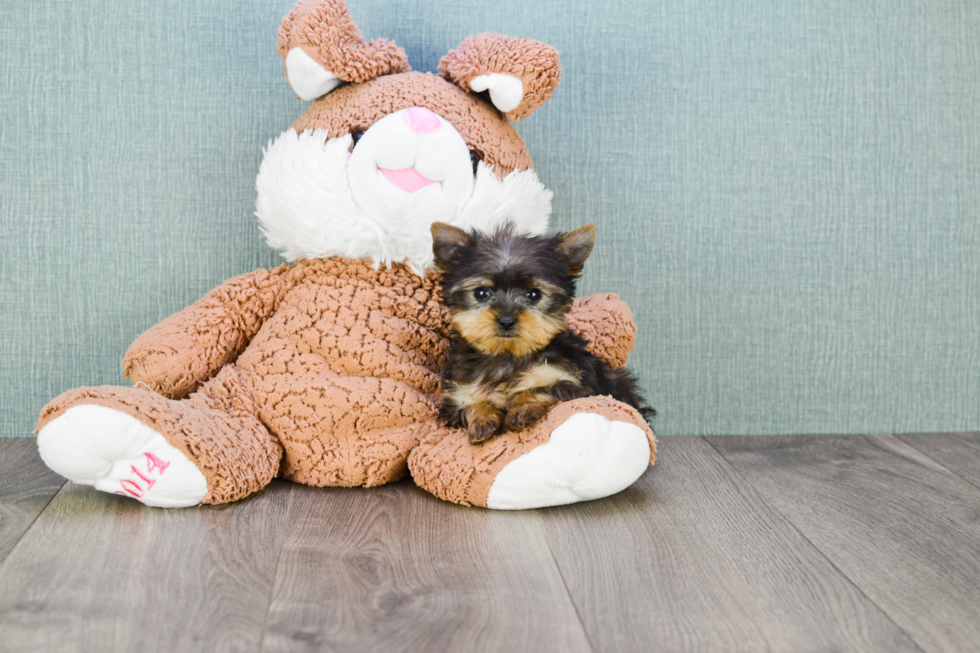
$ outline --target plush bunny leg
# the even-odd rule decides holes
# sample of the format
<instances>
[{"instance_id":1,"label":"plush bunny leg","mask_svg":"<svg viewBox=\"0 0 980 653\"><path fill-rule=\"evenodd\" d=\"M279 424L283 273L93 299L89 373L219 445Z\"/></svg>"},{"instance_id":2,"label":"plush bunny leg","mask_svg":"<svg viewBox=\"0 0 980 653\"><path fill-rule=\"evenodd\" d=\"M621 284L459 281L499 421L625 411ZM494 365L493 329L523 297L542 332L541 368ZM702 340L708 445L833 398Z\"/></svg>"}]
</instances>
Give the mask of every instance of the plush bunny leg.
<instances>
[{"instance_id":1,"label":"plush bunny leg","mask_svg":"<svg viewBox=\"0 0 980 653\"><path fill-rule=\"evenodd\" d=\"M656 441L650 428L635 410L608 397L591 397L566 402L553 408L540 422L520 433L504 433L482 444L470 445L464 431L436 427L409 456L409 467L416 484L446 501L498 509L528 509L586 501L612 495L628 487L654 462Z\"/></svg>"},{"instance_id":2,"label":"plush bunny leg","mask_svg":"<svg viewBox=\"0 0 980 653\"><path fill-rule=\"evenodd\" d=\"M292 366L289 383L277 382L277 375L270 375L255 382L256 394L262 396L264 421L279 435L285 450L280 471L282 478L307 485L318 486L370 487L393 482L407 473L407 457L427 432L426 426L435 418L437 409L432 396L393 378L347 376L323 368L322 363L311 363L309 369L301 371L302 361Z\"/></svg>"},{"instance_id":3,"label":"plush bunny leg","mask_svg":"<svg viewBox=\"0 0 980 653\"><path fill-rule=\"evenodd\" d=\"M56 398L42 412L38 425L38 444L40 456L51 469L77 483L95 486L98 490L128 496L150 506L173 507L225 503L247 496L268 484L277 472L283 448L255 416L255 407L237 370L228 365L186 400L174 401L146 389L108 386L72 390Z\"/></svg>"}]
</instances>

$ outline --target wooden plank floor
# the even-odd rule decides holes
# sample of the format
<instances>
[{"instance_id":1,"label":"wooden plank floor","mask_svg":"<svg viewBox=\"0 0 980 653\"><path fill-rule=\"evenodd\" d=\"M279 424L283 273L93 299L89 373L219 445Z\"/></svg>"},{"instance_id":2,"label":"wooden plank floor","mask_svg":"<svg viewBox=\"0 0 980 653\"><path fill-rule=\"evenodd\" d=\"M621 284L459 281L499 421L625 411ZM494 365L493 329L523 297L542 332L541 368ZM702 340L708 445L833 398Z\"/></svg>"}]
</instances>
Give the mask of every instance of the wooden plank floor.
<instances>
[{"instance_id":1,"label":"wooden plank floor","mask_svg":"<svg viewBox=\"0 0 980 653\"><path fill-rule=\"evenodd\" d=\"M44 468L31 440L0 440L0 651L596 651L980 651L980 435L952 435L663 438L659 463L627 491L605 500L546 510L510 513L463 508L441 502L406 482L372 490L316 489L279 482L247 501L217 508L163 511L62 481Z\"/></svg>"}]
</instances>

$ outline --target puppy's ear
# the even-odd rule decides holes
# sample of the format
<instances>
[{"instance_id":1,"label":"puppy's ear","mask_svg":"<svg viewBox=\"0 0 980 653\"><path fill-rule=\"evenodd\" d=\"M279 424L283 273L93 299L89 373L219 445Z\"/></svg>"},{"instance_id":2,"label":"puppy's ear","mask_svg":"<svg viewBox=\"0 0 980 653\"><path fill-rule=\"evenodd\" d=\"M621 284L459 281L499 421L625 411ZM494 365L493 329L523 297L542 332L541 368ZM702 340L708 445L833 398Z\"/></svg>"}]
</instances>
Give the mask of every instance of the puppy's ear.
<instances>
[{"instance_id":1,"label":"puppy's ear","mask_svg":"<svg viewBox=\"0 0 980 653\"><path fill-rule=\"evenodd\" d=\"M594 246L596 226L589 224L560 236L560 243L557 249L565 255L568 261L571 274L578 275L581 271Z\"/></svg>"},{"instance_id":2,"label":"puppy's ear","mask_svg":"<svg viewBox=\"0 0 980 653\"><path fill-rule=\"evenodd\" d=\"M457 48L443 57L439 65L439 71L450 80L465 90L475 92L489 91L490 98L495 107L513 121L519 121L528 116L551 96L559 81L561 73L558 51L549 45L529 39L515 38L499 34L486 33L466 38Z\"/></svg>"},{"instance_id":3,"label":"puppy's ear","mask_svg":"<svg viewBox=\"0 0 980 653\"><path fill-rule=\"evenodd\" d=\"M344 82L360 83L384 75L410 70L405 51L386 39L376 39L365 43L360 31L350 16L344 0L300 0L283 20L278 32L279 41L278 52L283 58L287 81L301 99L312 101L328 93Z\"/></svg>"},{"instance_id":4,"label":"puppy's ear","mask_svg":"<svg viewBox=\"0 0 980 653\"><path fill-rule=\"evenodd\" d=\"M471 238L464 230L441 222L436 222L431 225L431 232L433 240L433 251L435 262L439 268L445 270L454 253L459 249L471 243Z\"/></svg>"}]
</instances>

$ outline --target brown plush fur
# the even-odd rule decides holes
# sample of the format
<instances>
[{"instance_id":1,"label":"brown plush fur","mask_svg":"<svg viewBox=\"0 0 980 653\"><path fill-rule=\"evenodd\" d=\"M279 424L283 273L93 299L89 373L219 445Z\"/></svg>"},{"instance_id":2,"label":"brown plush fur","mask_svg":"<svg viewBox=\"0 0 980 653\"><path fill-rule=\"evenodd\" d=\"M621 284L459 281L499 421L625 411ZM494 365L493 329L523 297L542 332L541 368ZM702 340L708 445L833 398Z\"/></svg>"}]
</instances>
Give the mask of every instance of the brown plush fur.
<instances>
[{"instance_id":1,"label":"brown plush fur","mask_svg":"<svg viewBox=\"0 0 980 653\"><path fill-rule=\"evenodd\" d=\"M204 503L226 503L262 488L275 476L317 486L373 486L393 481L405 475L409 452L454 435L437 421L439 378L448 345L450 321L434 274L421 279L403 265L375 271L368 262L336 259L299 262L232 278L189 307L173 315L138 337L125 357L125 369L136 388L103 387L75 389L56 398L41 412L38 429L74 405L97 403L125 412L158 431L202 470L209 484ZM621 357L632 348L633 332L629 308L613 295L582 299L571 311L587 335L613 328L618 334L608 342L610 358ZM424 452L412 470L422 478L441 478L452 469L463 476L482 468L481 458L442 459L437 452ZM601 343L593 350L599 355L607 354Z\"/></svg>"},{"instance_id":2,"label":"brown plush fur","mask_svg":"<svg viewBox=\"0 0 980 653\"><path fill-rule=\"evenodd\" d=\"M473 151L501 177L513 171L531 169L531 160L524 143L507 119L518 121L526 117L549 98L559 82L561 71L557 50L541 42L495 34L483 34L465 39L457 48L444 56L439 65L440 74L411 72L404 50L382 39L364 43L361 33L350 17L343 0L307 0L298 4L283 21L279 31L279 53L284 59L292 47L300 47L323 67L343 80L356 83L343 86L315 101L292 127L298 132L310 129L325 129L330 139L352 132L364 132L381 118L396 111L416 106L428 108L450 122ZM470 93L469 83L474 77L491 73L505 73L521 78L524 89L524 99L516 109L504 115L489 102Z\"/></svg>"},{"instance_id":3,"label":"brown plush fur","mask_svg":"<svg viewBox=\"0 0 980 653\"><path fill-rule=\"evenodd\" d=\"M516 122L525 118L550 98L560 80L561 70L558 51L546 44L530 39L510 37L502 34L485 33L466 38L456 49L451 51L441 59L438 70L465 90L470 90L469 82L476 76L493 73L508 74L520 78L523 84L524 96L517 108L505 114L507 118Z\"/></svg>"},{"instance_id":4,"label":"brown plush fur","mask_svg":"<svg viewBox=\"0 0 980 653\"><path fill-rule=\"evenodd\" d=\"M325 129L329 138L345 135L351 131L365 131L376 122L390 113L414 106L420 106L431 110L450 122L463 138L468 148L478 153L500 178L515 170L524 170L532 167L530 156L524 143L511 124L494 107L442 78L429 73L411 72L381 77L363 84L343 86L314 102L306 112L294 123L293 128L298 132L310 129Z\"/></svg>"},{"instance_id":5,"label":"brown plush fur","mask_svg":"<svg viewBox=\"0 0 980 653\"><path fill-rule=\"evenodd\" d=\"M365 42L360 31L349 15L344 0L308 0L299 2L283 20L278 32L279 40L278 52L284 61L290 49L298 46L315 61L343 81L359 83L384 75L405 72L411 70L404 50L385 38Z\"/></svg>"}]
</instances>

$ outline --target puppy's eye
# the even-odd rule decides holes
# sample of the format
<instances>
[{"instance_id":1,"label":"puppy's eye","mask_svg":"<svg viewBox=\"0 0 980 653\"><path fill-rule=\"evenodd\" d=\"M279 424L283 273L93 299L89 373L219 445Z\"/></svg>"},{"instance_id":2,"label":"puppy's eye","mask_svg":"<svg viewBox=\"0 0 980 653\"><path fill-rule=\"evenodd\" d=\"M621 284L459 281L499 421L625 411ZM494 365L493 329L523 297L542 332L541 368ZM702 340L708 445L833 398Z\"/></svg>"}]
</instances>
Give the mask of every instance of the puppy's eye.
<instances>
[{"instance_id":1,"label":"puppy's eye","mask_svg":"<svg viewBox=\"0 0 980 653\"><path fill-rule=\"evenodd\" d=\"M480 302L485 302L490 298L491 294L490 290L485 287L479 287L473 291L475 299Z\"/></svg>"},{"instance_id":2,"label":"puppy's eye","mask_svg":"<svg viewBox=\"0 0 980 653\"><path fill-rule=\"evenodd\" d=\"M536 288L532 288L525 292L525 296L528 301L532 303L537 303L542 298L542 294L540 290Z\"/></svg>"},{"instance_id":3,"label":"puppy's eye","mask_svg":"<svg viewBox=\"0 0 980 653\"><path fill-rule=\"evenodd\" d=\"M365 132L358 130L353 130L353 129L349 132L352 139L351 151L355 147Z\"/></svg>"},{"instance_id":4,"label":"puppy's eye","mask_svg":"<svg viewBox=\"0 0 980 653\"><path fill-rule=\"evenodd\" d=\"M479 162L483 159L482 155L474 150L470 150L470 157L474 176L476 176Z\"/></svg>"}]
</instances>

